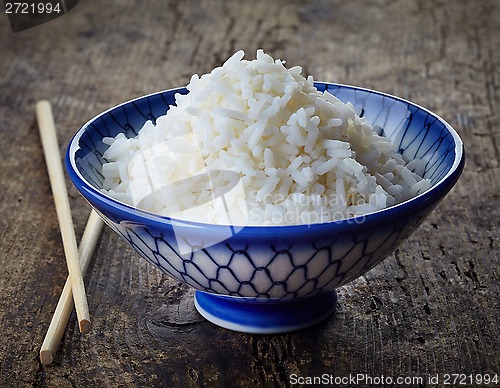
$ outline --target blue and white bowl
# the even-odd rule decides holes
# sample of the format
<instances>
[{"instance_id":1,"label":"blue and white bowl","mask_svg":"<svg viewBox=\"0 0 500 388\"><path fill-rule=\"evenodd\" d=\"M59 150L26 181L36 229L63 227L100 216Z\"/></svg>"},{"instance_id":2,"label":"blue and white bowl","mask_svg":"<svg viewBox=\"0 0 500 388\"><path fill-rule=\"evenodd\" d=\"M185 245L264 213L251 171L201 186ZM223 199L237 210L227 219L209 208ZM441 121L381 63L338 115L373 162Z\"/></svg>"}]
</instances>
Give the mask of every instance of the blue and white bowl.
<instances>
[{"instance_id":1,"label":"blue and white bowl","mask_svg":"<svg viewBox=\"0 0 500 388\"><path fill-rule=\"evenodd\" d=\"M320 224L289 226L246 226L236 231L227 226L192 222L156 215L119 202L101 192L103 155L107 145L102 142L103 137L113 137L122 132L128 137L135 136L147 120L154 120L164 114L173 103L175 93L188 93L185 88L173 89L138 98L115 107L93 118L78 131L69 144L66 155L66 167L73 184L110 227L143 257L163 272L195 288L195 305L199 312L210 321L225 328L250 333L282 333L310 326L326 318L335 308L337 297L335 289L362 275L378 264L410 236L456 183L463 169L465 160L463 143L454 129L437 115L408 101L379 92L350 86L316 82L317 89L333 94L345 102L350 101L368 122L383 129L383 135L392 139L399 151L409 159L426 159L424 176L433 182L430 189L401 204L360 217ZM178 246L178 235L188 240L216 242L207 247L186 252Z\"/></svg>"}]
</instances>

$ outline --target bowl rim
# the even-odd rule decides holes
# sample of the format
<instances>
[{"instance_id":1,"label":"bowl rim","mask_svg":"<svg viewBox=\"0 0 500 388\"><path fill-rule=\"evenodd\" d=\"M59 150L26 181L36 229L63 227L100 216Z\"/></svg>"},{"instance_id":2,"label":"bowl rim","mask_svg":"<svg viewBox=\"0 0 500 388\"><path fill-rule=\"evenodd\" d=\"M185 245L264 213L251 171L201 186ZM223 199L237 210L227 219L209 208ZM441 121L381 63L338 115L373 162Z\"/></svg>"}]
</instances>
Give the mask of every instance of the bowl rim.
<instances>
[{"instance_id":1,"label":"bowl rim","mask_svg":"<svg viewBox=\"0 0 500 388\"><path fill-rule=\"evenodd\" d=\"M77 168L74 156L80 148L79 141L89 126L103 116L114 110L144 99L166 93L186 91L186 87L179 87L162 90L137 97L109 108L90 119L70 138L65 155L65 165L69 178L78 190L90 204L96 202L106 207L112 207L114 212L118 214L123 218L135 223L144 224L171 225L195 228L226 231L228 227L234 227L239 229L238 234L244 232L252 235L267 233L272 229L272 235L287 235L306 232L314 233L326 229L349 228L354 227L358 229L363 226L367 226L384 222L390 219L409 215L424 207L430 202L439 202L452 188L462 173L465 163L465 154L464 143L454 128L445 120L437 114L415 103L400 97L372 89L339 83L314 81L315 86L322 85L357 90L389 98L410 105L431 115L443 124L453 138L455 149L455 157L452 165L448 172L437 182L432 187L416 196L395 205L363 215L323 223L272 225L237 225L215 224L186 220L164 216L148 211L140 209L115 199L97 189L85 179Z\"/></svg>"}]
</instances>

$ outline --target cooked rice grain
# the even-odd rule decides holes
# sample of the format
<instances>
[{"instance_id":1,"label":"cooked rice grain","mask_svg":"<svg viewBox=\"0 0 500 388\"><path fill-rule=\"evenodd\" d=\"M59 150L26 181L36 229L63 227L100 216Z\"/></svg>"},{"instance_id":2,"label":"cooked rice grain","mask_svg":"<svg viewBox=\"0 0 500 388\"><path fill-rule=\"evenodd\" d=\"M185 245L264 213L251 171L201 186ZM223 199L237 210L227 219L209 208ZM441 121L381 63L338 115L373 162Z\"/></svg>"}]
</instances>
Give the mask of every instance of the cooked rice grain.
<instances>
[{"instance_id":1,"label":"cooked rice grain","mask_svg":"<svg viewBox=\"0 0 500 388\"><path fill-rule=\"evenodd\" d=\"M424 167L417 161L408 162L396 152L388 139L380 136L365 120L357 115L351 103L344 104L331 94L319 92L314 86L312 77L303 78L299 65L286 70L285 63L258 50L256 60L244 60L244 51L238 51L221 66L202 76L193 75L187 88L188 95L176 94L176 104L154 123L148 121L135 138L126 139L123 134L103 140L109 147L103 155L107 162L103 166L104 192L121 201L158 214L195 221L224 224L229 221L243 225L282 225L332 221L373 212L406 200L428 189L431 181L420 177ZM193 175L207 173L215 170L232 171L238 174L239 180L222 176L216 181L186 179Z\"/></svg>"}]
</instances>

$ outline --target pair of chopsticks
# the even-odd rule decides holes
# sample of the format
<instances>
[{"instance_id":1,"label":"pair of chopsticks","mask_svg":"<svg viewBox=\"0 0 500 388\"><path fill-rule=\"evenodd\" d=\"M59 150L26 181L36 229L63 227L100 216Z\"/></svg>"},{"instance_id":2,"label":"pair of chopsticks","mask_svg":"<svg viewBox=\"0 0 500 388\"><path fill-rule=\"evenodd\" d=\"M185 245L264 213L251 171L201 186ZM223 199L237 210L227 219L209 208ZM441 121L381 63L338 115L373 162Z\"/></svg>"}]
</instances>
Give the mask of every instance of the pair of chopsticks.
<instances>
[{"instance_id":1,"label":"pair of chopsticks","mask_svg":"<svg viewBox=\"0 0 500 388\"><path fill-rule=\"evenodd\" d=\"M55 353L63 335L74 305L76 309L80 332L84 334L88 333L92 328L84 284L83 276L87 270L95 247L102 230L103 222L97 213L92 209L79 246L77 246L72 218L59 149L51 105L48 101L43 100L36 103L36 114L51 187L53 195L64 248L69 275L64 287L40 351L40 361L45 365L52 363Z\"/></svg>"}]
</instances>

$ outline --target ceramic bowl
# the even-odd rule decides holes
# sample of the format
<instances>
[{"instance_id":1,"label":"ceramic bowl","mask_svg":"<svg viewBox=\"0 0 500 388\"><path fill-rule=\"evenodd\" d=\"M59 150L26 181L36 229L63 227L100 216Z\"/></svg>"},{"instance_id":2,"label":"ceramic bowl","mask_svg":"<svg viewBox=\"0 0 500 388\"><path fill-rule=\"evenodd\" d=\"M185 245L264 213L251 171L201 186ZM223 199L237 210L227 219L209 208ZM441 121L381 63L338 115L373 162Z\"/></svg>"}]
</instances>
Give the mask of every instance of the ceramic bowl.
<instances>
[{"instance_id":1,"label":"ceramic bowl","mask_svg":"<svg viewBox=\"0 0 500 388\"><path fill-rule=\"evenodd\" d=\"M188 93L185 88L163 91L135 99L112 108L92 119L75 134L67 148L66 167L71 180L78 190L110 227L144 258L161 271L195 288L195 306L206 319L225 328L248 333L282 333L307 327L324 319L334 311L337 299L335 289L359 277L377 265L411 235L452 188L461 174L465 162L463 143L454 129L437 115L408 101L379 92L345 85L317 82L316 86L319 90L333 94L345 102L350 101L368 122L381 128L384 135L392 139L400 153L411 159L425 159L425 178L432 180L431 188L410 200L389 208L366 215L329 223L289 226L246 226L241 228L185 221L156 215L119 202L101 192L103 153L107 147L102 141L103 137L113 137L122 131L127 137L135 136L145 122L164 114L173 103L175 93ZM192 249L186 251L186 241Z\"/></svg>"}]
</instances>

